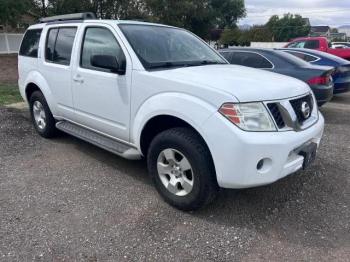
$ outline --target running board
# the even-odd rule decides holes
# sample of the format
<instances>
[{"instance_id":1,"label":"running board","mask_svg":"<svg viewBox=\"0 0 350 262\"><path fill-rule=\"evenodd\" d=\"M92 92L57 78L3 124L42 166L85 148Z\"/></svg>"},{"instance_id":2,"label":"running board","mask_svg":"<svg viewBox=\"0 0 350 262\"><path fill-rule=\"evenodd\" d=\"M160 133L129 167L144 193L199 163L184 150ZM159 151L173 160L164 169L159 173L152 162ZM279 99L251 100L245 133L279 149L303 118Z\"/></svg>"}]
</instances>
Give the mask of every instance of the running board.
<instances>
[{"instance_id":1,"label":"running board","mask_svg":"<svg viewBox=\"0 0 350 262\"><path fill-rule=\"evenodd\" d=\"M141 159L141 156L137 149L108 137L97 133L93 131L78 125L72 123L67 121L61 121L56 123L56 128L64 132L81 139L87 142L104 149L110 152L118 155L123 157L127 159L136 160Z\"/></svg>"}]
</instances>

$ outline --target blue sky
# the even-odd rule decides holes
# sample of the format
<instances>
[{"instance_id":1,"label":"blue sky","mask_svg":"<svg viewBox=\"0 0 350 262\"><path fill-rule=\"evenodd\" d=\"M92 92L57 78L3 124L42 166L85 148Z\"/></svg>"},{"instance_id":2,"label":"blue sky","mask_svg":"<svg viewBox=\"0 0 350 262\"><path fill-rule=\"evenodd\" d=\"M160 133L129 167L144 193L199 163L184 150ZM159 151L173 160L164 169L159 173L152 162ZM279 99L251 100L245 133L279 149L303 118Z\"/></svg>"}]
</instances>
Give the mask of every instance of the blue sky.
<instances>
[{"instance_id":1,"label":"blue sky","mask_svg":"<svg viewBox=\"0 0 350 262\"><path fill-rule=\"evenodd\" d=\"M287 12L300 14L304 17L309 17L312 25L329 25L333 26L350 25L350 0L245 0L247 11L247 17L239 21L239 24L262 24L266 23L270 16L275 14L282 15Z\"/></svg>"}]
</instances>

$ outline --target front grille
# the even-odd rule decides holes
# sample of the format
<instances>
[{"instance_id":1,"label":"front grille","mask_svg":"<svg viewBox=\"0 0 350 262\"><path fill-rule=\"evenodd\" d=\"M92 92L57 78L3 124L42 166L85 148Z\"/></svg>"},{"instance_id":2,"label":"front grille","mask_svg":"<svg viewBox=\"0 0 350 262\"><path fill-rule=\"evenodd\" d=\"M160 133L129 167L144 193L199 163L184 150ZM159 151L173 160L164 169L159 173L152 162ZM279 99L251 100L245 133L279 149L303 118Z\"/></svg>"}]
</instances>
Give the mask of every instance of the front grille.
<instances>
[{"instance_id":1,"label":"front grille","mask_svg":"<svg viewBox=\"0 0 350 262\"><path fill-rule=\"evenodd\" d=\"M278 127L280 129L284 128L286 126L277 103L270 103L267 105Z\"/></svg>"},{"instance_id":2,"label":"front grille","mask_svg":"<svg viewBox=\"0 0 350 262\"><path fill-rule=\"evenodd\" d=\"M303 124L311 115L312 110L313 112L314 103L313 105L313 100L311 95L308 95L297 99L291 100L290 99L290 104L291 104L294 110L298 120L299 124ZM303 112L302 109L302 104L305 102L309 105L310 109L310 115L309 117L305 117Z\"/></svg>"}]
</instances>

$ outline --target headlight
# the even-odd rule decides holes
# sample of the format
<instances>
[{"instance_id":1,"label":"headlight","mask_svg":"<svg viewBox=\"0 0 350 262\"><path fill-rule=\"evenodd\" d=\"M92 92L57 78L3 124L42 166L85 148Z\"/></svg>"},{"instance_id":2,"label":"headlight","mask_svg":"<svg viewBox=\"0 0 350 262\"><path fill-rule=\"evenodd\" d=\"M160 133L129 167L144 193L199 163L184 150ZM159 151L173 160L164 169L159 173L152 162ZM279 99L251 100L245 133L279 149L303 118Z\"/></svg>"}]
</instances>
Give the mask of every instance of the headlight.
<instances>
[{"instance_id":1,"label":"headlight","mask_svg":"<svg viewBox=\"0 0 350 262\"><path fill-rule=\"evenodd\" d=\"M229 120L240 128L246 131L275 131L277 130L272 119L271 118L265 106L261 103L244 103L240 104L230 103L225 103L218 111Z\"/></svg>"}]
</instances>

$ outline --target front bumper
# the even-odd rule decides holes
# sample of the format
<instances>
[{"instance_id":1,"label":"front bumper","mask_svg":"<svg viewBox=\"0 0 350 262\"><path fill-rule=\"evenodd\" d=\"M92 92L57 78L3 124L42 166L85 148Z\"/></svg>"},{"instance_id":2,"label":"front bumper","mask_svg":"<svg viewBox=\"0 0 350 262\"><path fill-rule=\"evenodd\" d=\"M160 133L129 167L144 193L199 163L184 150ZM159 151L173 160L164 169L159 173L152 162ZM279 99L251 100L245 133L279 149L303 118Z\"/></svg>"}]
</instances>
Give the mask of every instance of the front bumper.
<instances>
[{"instance_id":1,"label":"front bumper","mask_svg":"<svg viewBox=\"0 0 350 262\"><path fill-rule=\"evenodd\" d=\"M324 124L324 117L319 113L319 120L312 126L305 130L298 132L294 131L276 132L246 132L241 130L224 118L220 113L216 113L204 123L205 137L213 158L219 186L225 188L247 188L270 184L280 179L301 169L304 162L304 157L298 154L298 149L309 143L315 143L319 145L323 134ZM258 164L261 160L263 160L263 166Z\"/></svg>"}]
</instances>

